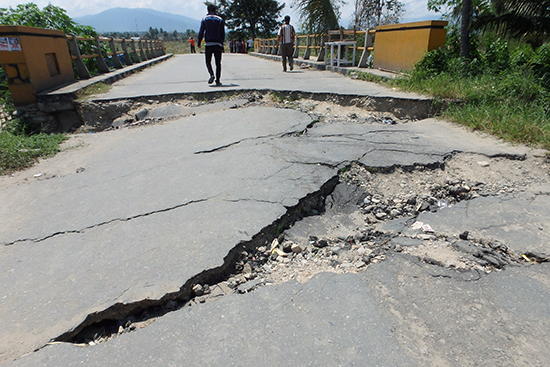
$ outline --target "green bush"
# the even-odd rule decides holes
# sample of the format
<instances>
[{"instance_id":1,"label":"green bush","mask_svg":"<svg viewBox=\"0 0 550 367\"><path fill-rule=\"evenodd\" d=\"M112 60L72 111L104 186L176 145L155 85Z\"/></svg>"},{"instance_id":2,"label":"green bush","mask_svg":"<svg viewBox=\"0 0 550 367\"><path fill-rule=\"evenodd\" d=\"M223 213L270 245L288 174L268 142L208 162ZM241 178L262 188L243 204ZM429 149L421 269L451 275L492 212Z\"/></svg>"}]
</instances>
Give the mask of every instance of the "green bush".
<instances>
[{"instance_id":1,"label":"green bush","mask_svg":"<svg viewBox=\"0 0 550 367\"><path fill-rule=\"evenodd\" d=\"M460 103L451 103L441 115L448 119L495 135L509 141L537 145L550 149L550 45L544 45L535 50L526 44L511 44L505 40L487 36L481 39L480 47L473 50L471 59L467 62L461 60L457 51L457 38L451 33L444 48L428 52L417 64L414 70L405 78L392 82L394 86L399 86L407 90L428 94L440 99L460 100Z\"/></svg>"}]
</instances>

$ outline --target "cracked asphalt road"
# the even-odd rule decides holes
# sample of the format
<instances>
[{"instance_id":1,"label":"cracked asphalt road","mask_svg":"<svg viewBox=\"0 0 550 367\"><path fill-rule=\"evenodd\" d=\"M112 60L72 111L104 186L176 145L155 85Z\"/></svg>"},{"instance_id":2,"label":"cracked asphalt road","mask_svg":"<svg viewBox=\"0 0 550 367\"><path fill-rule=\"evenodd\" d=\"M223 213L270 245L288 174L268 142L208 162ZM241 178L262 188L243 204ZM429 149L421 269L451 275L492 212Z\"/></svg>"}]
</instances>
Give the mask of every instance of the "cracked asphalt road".
<instances>
[{"instance_id":1,"label":"cracked asphalt road","mask_svg":"<svg viewBox=\"0 0 550 367\"><path fill-rule=\"evenodd\" d=\"M45 344L99 313L106 318L120 306L165 298L178 293L188 280L208 270L222 268L229 253L241 242L246 242L283 217L305 197L315 193L353 161L374 168L442 164L447 156L460 151L488 156L520 156L533 154L527 147L510 146L434 119L392 125L345 123L313 123L311 115L302 111L257 105L234 109L205 109L200 113L163 124L73 136L70 149L14 177L1 177L0 206L0 280L1 298L0 361L15 366L191 365L327 365L409 366L420 365L549 365L545 350L550 314L548 264L511 268L471 282L461 272L423 263L413 256L395 253L359 274L319 274L306 284L290 283L263 287L244 295L231 294L217 301L171 312L144 328L87 349L66 343ZM548 222L547 195L534 198L527 193L512 200L484 198L469 201L467 215L459 204L448 211L425 214L430 224L451 236L466 227L479 228L479 235L496 237L519 252L533 250L548 254L546 231L535 229ZM277 68L275 64L259 59L256 68ZM344 91L349 79L331 81Z\"/></svg>"}]
</instances>

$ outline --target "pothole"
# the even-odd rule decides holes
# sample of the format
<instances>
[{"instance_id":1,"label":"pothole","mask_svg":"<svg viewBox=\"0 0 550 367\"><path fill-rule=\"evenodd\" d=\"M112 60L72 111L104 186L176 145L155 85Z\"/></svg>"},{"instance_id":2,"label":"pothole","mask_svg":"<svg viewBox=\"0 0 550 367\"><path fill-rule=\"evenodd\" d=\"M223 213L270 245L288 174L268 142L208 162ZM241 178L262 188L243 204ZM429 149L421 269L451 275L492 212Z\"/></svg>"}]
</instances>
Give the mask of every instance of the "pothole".
<instances>
[{"instance_id":1,"label":"pothole","mask_svg":"<svg viewBox=\"0 0 550 367\"><path fill-rule=\"evenodd\" d=\"M223 268L211 270L189 280L178 293L169 295L158 301L145 301L93 316L78 328L55 339L85 346L91 346L146 326L168 312L213 301L231 293L249 293L260 287L291 281L306 282L316 274L323 272L346 273L364 272L371 265L385 260L389 252L407 253L434 267L443 267L457 272L470 274L469 280L475 281L485 274L504 270L509 267L550 261L548 255L533 253L516 254L503 243L492 239L474 237L466 230L456 237L437 233L426 223L417 222L419 213L446 210L460 202L483 196L497 196L525 191L530 185L548 183L548 161L532 157L488 157L472 154L456 154L446 159L443 167L391 167L384 170L374 169L355 163L344 169L318 192L304 199L281 219L254 237L251 242L237 245L226 258ZM321 227L307 226L307 221L322 223ZM407 228L407 232L391 230L392 226Z\"/></svg>"}]
</instances>

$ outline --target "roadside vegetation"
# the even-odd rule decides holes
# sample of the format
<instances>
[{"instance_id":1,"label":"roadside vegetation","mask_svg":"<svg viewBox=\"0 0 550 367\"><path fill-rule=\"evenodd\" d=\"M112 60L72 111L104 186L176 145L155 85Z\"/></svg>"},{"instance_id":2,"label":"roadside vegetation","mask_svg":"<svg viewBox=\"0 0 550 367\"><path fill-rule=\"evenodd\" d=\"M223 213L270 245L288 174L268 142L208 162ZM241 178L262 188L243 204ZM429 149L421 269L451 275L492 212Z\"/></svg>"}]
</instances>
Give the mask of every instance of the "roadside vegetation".
<instances>
[{"instance_id":1,"label":"roadside vegetation","mask_svg":"<svg viewBox=\"0 0 550 367\"><path fill-rule=\"evenodd\" d=\"M404 90L434 96L443 106L440 117L501 138L509 142L525 144L550 149L550 43L535 47L521 41L496 38L490 33L482 34L472 40L471 57L466 63L460 56L460 45L458 32L451 30L444 48L431 51L420 60L413 71L400 78L388 80L361 72L359 78L370 81L381 83Z\"/></svg>"},{"instance_id":2,"label":"roadside vegetation","mask_svg":"<svg viewBox=\"0 0 550 367\"><path fill-rule=\"evenodd\" d=\"M32 166L39 158L53 156L59 151L59 146L67 137L63 135L53 134L47 134L25 124L17 117L8 88L4 71L0 68L0 107L4 117L0 124L0 175L6 175ZM41 9L34 2L7 8L0 8L0 25L18 25L61 30L79 35L96 35L95 31L90 27L78 25L67 15L65 10L50 4Z\"/></svg>"},{"instance_id":3,"label":"roadside vegetation","mask_svg":"<svg viewBox=\"0 0 550 367\"><path fill-rule=\"evenodd\" d=\"M190 53L190 45L187 39L182 39L184 40L170 41L166 41L165 40L164 45L166 49L166 53L171 54L185 54ZM198 47L196 47L196 51L199 52Z\"/></svg>"}]
</instances>

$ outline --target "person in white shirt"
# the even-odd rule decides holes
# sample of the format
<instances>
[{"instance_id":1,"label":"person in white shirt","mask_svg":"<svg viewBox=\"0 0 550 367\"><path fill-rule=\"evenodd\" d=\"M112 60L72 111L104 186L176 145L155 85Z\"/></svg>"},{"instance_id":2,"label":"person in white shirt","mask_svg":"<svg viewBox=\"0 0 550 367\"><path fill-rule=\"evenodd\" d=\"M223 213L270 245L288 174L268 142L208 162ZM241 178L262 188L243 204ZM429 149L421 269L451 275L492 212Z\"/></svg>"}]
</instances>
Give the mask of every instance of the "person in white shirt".
<instances>
[{"instance_id":1,"label":"person in white shirt","mask_svg":"<svg viewBox=\"0 0 550 367\"><path fill-rule=\"evenodd\" d=\"M280 28L277 40L277 48L281 43L282 63L284 72L288 71L287 70L287 64L286 60L288 57L288 63L291 71L293 68L293 59L294 47L295 31L294 27L290 23L290 16L286 15L284 19L284 23Z\"/></svg>"}]
</instances>

